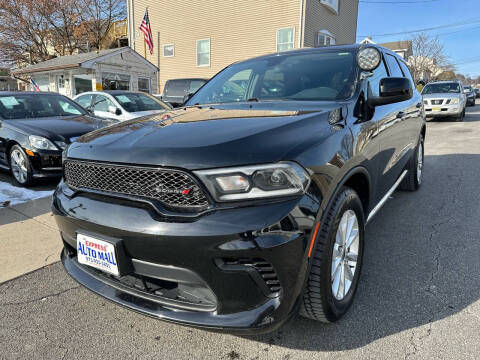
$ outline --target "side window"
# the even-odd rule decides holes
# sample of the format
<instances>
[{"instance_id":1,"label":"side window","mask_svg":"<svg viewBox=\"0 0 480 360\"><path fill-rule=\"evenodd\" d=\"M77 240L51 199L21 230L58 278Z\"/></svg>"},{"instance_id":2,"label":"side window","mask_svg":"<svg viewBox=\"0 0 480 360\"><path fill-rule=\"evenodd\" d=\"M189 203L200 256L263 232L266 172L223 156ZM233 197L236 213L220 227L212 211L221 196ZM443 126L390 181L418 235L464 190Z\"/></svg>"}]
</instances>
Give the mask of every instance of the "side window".
<instances>
[{"instance_id":1,"label":"side window","mask_svg":"<svg viewBox=\"0 0 480 360\"><path fill-rule=\"evenodd\" d=\"M99 111L108 112L109 105L110 106L114 106L113 102L105 96L101 95L96 95L95 100L93 107L93 108L95 111Z\"/></svg>"},{"instance_id":2,"label":"side window","mask_svg":"<svg viewBox=\"0 0 480 360\"><path fill-rule=\"evenodd\" d=\"M66 101L62 100L59 100L59 103L64 113L70 115L80 115L81 113L80 111L71 104Z\"/></svg>"},{"instance_id":3,"label":"side window","mask_svg":"<svg viewBox=\"0 0 480 360\"><path fill-rule=\"evenodd\" d=\"M370 79L369 81L372 93L375 96L379 96L380 88L380 81L384 78L388 77L388 75L384 61L381 61L380 65L373 72L373 76L368 79Z\"/></svg>"},{"instance_id":4,"label":"side window","mask_svg":"<svg viewBox=\"0 0 480 360\"><path fill-rule=\"evenodd\" d=\"M394 56L387 54L385 54L385 59L387 62L390 72L390 76L393 77L404 77L404 76L397 61Z\"/></svg>"},{"instance_id":5,"label":"side window","mask_svg":"<svg viewBox=\"0 0 480 360\"><path fill-rule=\"evenodd\" d=\"M191 80L189 88L189 93L195 93L199 88L205 84L205 81L201 80Z\"/></svg>"},{"instance_id":6,"label":"side window","mask_svg":"<svg viewBox=\"0 0 480 360\"><path fill-rule=\"evenodd\" d=\"M83 107L86 108L90 107L91 105L92 100L93 96L92 94L87 94L89 95L84 95L77 98L76 101L79 104Z\"/></svg>"},{"instance_id":7,"label":"side window","mask_svg":"<svg viewBox=\"0 0 480 360\"><path fill-rule=\"evenodd\" d=\"M405 77L409 79L412 83L413 85L414 83L414 81L410 71L407 65L402 61L399 62L399 63Z\"/></svg>"}]
</instances>

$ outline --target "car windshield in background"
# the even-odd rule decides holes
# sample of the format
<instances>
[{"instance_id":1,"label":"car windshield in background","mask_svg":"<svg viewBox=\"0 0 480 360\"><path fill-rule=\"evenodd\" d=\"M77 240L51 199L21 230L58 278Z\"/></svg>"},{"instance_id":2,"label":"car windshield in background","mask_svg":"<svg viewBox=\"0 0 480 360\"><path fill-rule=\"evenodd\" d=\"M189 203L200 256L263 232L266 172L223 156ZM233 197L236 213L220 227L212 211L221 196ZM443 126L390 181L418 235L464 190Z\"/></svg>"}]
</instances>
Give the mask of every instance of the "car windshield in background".
<instances>
[{"instance_id":1,"label":"car windshield in background","mask_svg":"<svg viewBox=\"0 0 480 360\"><path fill-rule=\"evenodd\" d=\"M113 95L114 97L126 111L132 113L137 112L157 110L169 110L170 108L168 105L158 100L151 96L145 94L129 93L125 93L123 94L117 94Z\"/></svg>"},{"instance_id":2,"label":"car windshield in background","mask_svg":"<svg viewBox=\"0 0 480 360\"><path fill-rule=\"evenodd\" d=\"M280 55L241 63L232 65L217 75L205 85L188 101L187 105L200 104L225 103L239 102L251 100L329 101L346 99L352 96L355 85L355 76L356 70L354 53L347 51L326 51L321 53L297 54Z\"/></svg>"},{"instance_id":3,"label":"car windshield in background","mask_svg":"<svg viewBox=\"0 0 480 360\"><path fill-rule=\"evenodd\" d=\"M439 83L435 84L430 84L426 85L422 92L422 94L427 94L448 93L460 93L460 85L457 83Z\"/></svg>"},{"instance_id":4,"label":"car windshield in background","mask_svg":"<svg viewBox=\"0 0 480 360\"><path fill-rule=\"evenodd\" d=\"M0 116L4 119L18 119L41 118L64 116L86 115L87 113L79 106L69 99L64 96L38 93L36 94L20 94L0 96Z\"/></svg>"}]
</instances>

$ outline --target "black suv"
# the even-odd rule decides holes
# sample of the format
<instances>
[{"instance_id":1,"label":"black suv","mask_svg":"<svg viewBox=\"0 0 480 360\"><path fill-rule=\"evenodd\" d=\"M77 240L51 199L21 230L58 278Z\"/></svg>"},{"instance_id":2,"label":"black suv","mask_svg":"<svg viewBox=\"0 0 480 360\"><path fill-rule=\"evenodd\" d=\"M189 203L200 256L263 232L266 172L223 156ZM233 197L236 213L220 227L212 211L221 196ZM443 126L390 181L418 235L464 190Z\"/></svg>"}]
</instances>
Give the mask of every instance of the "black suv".
<instances>
[{"instance_id":1,"label":"black suv","mask_svg":"<svg viewBox=\"0 0 480 360\"><path fill-rule=\"evenodd\" d=\"M168 80L165 84L161 100L166 102L175 107L182 105L187 98L193 94L208 81L207 79L195 78L190 78L188 79L176 79Z\"/></svg>"},{"instance_id":2,"label":"black suv","mask_svg":"<svg viewBox=\"0 0 480 360\"><path fill-rule=\"evenodd\" d=\"M64 157L64 177L54 195L53 210L64 244L62 260L67 272L87 288L128 308L171 322L239 333L271 332L298 311L310 318L330 323L339 319L351 305L359 279L365 242L365 226L397 187L410 191L417 190L422 183L425 116L421 95L416 91L406 63L392 51L376 46L351 45L298 50L269 55L234 64L219 73L196 93L183 108L98 130L84 136L68 147Z\"/></svg>"}]
</instances>

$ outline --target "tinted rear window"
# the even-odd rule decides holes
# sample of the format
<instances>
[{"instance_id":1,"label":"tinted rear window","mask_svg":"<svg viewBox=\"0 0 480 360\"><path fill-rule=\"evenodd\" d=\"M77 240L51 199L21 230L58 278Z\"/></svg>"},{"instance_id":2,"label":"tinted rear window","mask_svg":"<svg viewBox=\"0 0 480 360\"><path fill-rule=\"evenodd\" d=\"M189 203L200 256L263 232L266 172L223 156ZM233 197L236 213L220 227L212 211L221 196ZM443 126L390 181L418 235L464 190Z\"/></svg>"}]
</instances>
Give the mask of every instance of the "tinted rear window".
<instances>
[{"instance_id":1,"label":"tinted rear window","mask_svg":"<svg viewBox=\"0 0 480 360\"><path fill-rule=\"evenodd\" d=\"M188 81L186 80L170 80L166 82L165 89L164 91L166 95L171 96L184 96L188 86Z\"/></svg>"}]
</instances>

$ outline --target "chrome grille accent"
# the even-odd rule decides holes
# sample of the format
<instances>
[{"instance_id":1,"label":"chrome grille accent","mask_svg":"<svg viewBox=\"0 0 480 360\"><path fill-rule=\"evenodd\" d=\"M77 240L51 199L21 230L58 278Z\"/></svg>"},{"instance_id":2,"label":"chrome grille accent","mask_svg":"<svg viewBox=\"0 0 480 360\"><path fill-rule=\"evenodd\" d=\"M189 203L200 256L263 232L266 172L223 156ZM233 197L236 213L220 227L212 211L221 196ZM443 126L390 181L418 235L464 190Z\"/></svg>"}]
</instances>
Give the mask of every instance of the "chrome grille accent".
<instances>
[{"instance_id":1,"label":"chrome grille accent","mask_svg":"<svg viewBox=\"0 0 480 360\"><path fill-rule=\"evenodd\" d=\"M81 189L92 190L152 199L156 200L169 207L197 210L208 206L208 200L202 190L191 176L181 171L169 169L116 165L74 160L66 160L64 164L64 175L66 183L73 189Z\"/></svg>"}]
</instances>

